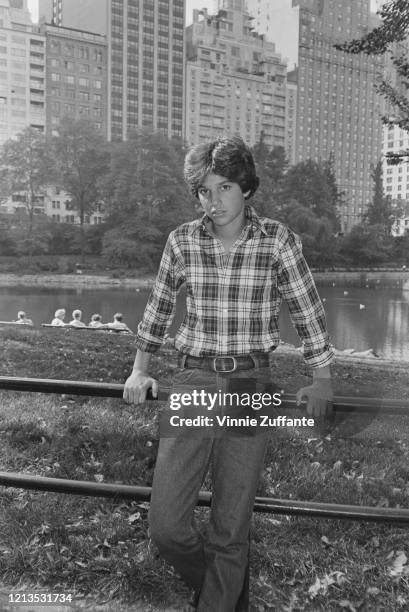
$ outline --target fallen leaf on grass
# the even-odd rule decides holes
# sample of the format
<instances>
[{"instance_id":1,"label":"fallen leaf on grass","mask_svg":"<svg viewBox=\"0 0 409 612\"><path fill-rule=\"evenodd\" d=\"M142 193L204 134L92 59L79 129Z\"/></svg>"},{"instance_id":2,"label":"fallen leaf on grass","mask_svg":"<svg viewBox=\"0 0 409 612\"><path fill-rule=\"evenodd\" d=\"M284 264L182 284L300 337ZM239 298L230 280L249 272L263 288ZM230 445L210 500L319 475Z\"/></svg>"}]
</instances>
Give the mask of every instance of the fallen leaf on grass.
<instances>
[{"instance_id":1,"label":"fallen leaf on grass","mask_svg":"<svg viewBox=\"0 0 409 612\"><path fill-rule=\"evenodd\" d=\"M409 567L404 567L407 561L406 554L402 551L397 551L392 563L389 567L388 572L390 576L395 577L409 574ZM389 554L388 558L391 556Z\"/></svg>"},{"instance_id":2,"label":"fallen leaf on grass","mask_svg":"<svg viewBox=\"0 0 409 612\"><path fill-rule=\"evenodd\" d=\"M103 482L104 478L103 474L94 474L94 479L98 482Z\"/></svg>"},{"instance_id":3,"label":"fallen leaf on grass","mask_svg":"<svg viewBox=\"0 0 409 612\"><path fill-rule=\"evenodd\" d=\"M332 544L329 540L324 534L321 538L321 541L327 546L332 546Z\"/></svg>"},{"instance_id":4,"label":"fallen leaf on grass","mask_svg":"<svg viewBox=\"0 0 409 612\"><path fill-rule=\"evenodd\" d=\"M338 602L338 605L342 608L349 610L351 611L349 612L357 612L357 610L352 603L348 600L342 600Z\"/></svg>"},{"instance_id":5,"label":"fallen leaf on grass","mask_svg":"<svg viewBox=\"0 0 409 612\"><path fill-rule=\"evenodd\" d=\"M55 563L55 560L53 556L50 552L48 552L47 550L46 555L49 561L52 565Z\"/></svg>"},{"instance_id":6,"label":"fallen leaf on grass","mask_svg":"<svg viewBox=\"0 0 409 612\"><path fill-rule=\"evenodd\" d=\"M149 509L150 505L148 502L143 502L139 504L136 505L139 507L145 509Z\"/></svg>"},{"instance_id":7,"label":"fallen leaf on grass","mask_svg":"<svg viewBox=\"0 0 409 612\"><path fill-rule=\"evenodd\" d=\"M367 595L374 596L378 595L380 593L380 589L376 587L368 587L366 591Z\"/></svg>"},{"instance_id":8,"label":"fallen leaf on grass","mask_svg":"<svg viewBox=\"0 0 409 612\"><path fill-rule=\"evenodd\" d=\"M315 598L319 594L323 595L327 594L329 587L335 584L341 586L346 582L345 573L338 571L334 571L329 574L325 574L323 578L321 579L317 577L315 583L309 587L308 592L311 598Z\"/></svg>"},{"instance_id":9,"label":"fallen leaf on grass","mask_svg":"<svg viewBox=\"0 0 409 612\"><path fill-rule=\"evenodd\" d=\"M139 520L141 516L139 512L138 512L129 516L127 520L129 524L133 524L134 523L138 520Z\"/></svg>"},{"instance_id":10,"label":"fallen leaf on grass","mask_svg":"<svg viewBox=\"0 0 409 612\"><path fill-rule=\"evenodd\" d=\"M275 526L278 526L282 524L282 521L275 519L270 518L269 520L268 518L268 522L271 522L269 523Z\"/></svg>"}]
</instances>

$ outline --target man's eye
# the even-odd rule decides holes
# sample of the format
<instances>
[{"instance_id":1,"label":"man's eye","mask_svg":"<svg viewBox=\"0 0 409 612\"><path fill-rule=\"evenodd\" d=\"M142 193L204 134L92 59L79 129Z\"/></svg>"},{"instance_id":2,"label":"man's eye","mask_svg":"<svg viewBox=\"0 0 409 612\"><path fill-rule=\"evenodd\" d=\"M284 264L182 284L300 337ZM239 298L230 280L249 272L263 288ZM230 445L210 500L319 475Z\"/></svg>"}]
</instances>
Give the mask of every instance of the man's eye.
<instances>
[{"instance_id":1,"label":"man's eye","mask_svg":"<svg viewBox=\"0 0 409 612\"><path fill-rule=\"evenodd\" d=\"M227 191L231 189L231 186L227 184L222 186L222 190Z\"/></svg>"}]
</instances>

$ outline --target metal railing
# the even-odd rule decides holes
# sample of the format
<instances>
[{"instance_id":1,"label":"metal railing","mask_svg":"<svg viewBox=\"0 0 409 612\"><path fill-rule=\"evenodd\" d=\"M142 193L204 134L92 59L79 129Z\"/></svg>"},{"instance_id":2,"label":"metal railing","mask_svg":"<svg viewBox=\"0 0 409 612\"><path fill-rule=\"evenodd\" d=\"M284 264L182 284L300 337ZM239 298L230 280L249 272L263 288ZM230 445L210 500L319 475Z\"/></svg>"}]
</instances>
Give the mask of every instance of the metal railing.
<instances>
[{"instance_id":1,"label":"metal railing","mask_svg":"<svg viewBox=\"0 0 409 612\"><path fill-rule=\"evenodd\" d=\"M373 507L257 497L254 506L255 512L305 516L319 518L342 519L404 524L409 523L409 509ZM88 482L4 472L0 472L0 485L18 488L90 496L145 501L150 501L151 487ZM123 393L123 384L100 383L84 381L55 380L0 376L0 389L16 391L67 394L120 398ZM409 414L409 401L350 397L334 397L334 411L350 413L372 413L380 411L389 414ZM211 506L211 492L201 491L198 500L198 506ZM296 408L295 395L283 395L281 408ZM166 400L168 396L164 391L158 393L158 400ZM150 393L148 399L154 399Z\"/></svg>"}]
</instances>

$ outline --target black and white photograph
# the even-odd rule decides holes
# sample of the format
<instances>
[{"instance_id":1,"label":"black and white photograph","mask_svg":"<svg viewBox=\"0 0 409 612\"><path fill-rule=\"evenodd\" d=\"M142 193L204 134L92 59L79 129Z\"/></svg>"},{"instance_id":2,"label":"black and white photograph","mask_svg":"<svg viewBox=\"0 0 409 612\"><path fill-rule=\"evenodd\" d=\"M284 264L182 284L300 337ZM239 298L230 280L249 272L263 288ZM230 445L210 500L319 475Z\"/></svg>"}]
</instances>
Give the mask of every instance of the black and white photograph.
<instances>
[{"instance_id":1,"label":"black and white photograph","mask_svg":"<svg viewBox=\"0 0 409 612\"><path fill-rule=\"evenodd\" d=\"M409 608L409 6L408 0L0 0L0 612L406 612Z\"/></svg>"}]
</instances>

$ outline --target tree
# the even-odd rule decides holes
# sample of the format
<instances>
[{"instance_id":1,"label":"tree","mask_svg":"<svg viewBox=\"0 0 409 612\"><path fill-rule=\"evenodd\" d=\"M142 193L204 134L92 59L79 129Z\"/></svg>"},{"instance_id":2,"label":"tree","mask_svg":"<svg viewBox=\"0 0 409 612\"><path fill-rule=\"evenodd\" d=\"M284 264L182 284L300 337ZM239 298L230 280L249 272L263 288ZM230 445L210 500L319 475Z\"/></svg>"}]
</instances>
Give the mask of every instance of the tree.
<instances>
[{"instance_id":1,"label":"tree","mask_svg":"<svg viewBox=\"0 0 409 612\"><path fill-rule=\"evenodd\" d=\"M114 228L105 235L103 243L103 253L113 263L121 263L129 266L136 265L145 267L157 264L168 234L179 224L190 220L196 216L195 208L183 178L184 147L180 141L168 138L161 134L141 130L131 135L127 142L119 143L112 149L110 169L103 181L104 197L108 214L108 223Z\"/></svg>"},{"instance_id":2,"label":"tree","mask_svg":"<svg viewBox=\"0 0 409 612\"><path fill-rule=\"evenodd\" d=\"M393 238L385 233L384 225L370 225L362 223L353 227L350 233L345 236L341 241L340 254L345 259L356 265L370 265L382 263L390 260L393 250Z\"/></svg>"},{"instance_id":3,"label":"tree","mask_svg":"<svg viewBox=\"0 0 409 612\"><path fill-rule=\"evenodd\" d=\"M301 238L304 255L310 266L322 267L334 265L336 261L338 249L338 242L334 238L334 233L332 224L329 219L324 217L320 218L315 215L311 209L301 206L296 202L288 208L286 222Z\"/></svg>"},{"instance_id":4,"label":"tree","mask_svg":"<svg viewBox=\"0 0 409 612\"><path fill-rule=\"evenodd\" d=\"M259 214L272 218L279 218L282 206L280 195L285 171L287 167L288 163L286 159L284 149L280 146L276 146L270 150L265 144L261 134L260 141L253 147L252 151L256 164L257 172L260 182L259 187L252 199L252 203Z\"/></svg>"},{"instance_id":5,"label":"tree","mask_svg":"<svg viewBox=\"0 0 409 612\"><path fill-rule=\"evenodd\" d=\"M370 225L379 225L383 226L387 235L390 234L392 225L394 220L390 198L384 194L383 188L382 171L382 163L380 160L373 169L371 174L374 182L374 193L372 201L368 206L367 210L364 216L364 221Z\"/></svg>"},{"instance_id":6,"label":"tree","mask_svg":"<svg viewBox=\"0 0 409 612\"><path fill-rule=\"evenodd\" d=\"M54 166L45 137L42 133L35 129L28 127L15 138L5 142L0 153L0 187L1 197L5 199L14 195L18 194L19 200L28 215L21 224L23 228L25 249L30 258L35 248L35 239L33 234L34 226L34 217L36 210L39 206L38 200L44 194L46 186L51 181L54 174Z\"/></svg>"},{"instance_id":7,"label":"tree","mask_svg":"<svg viewBox=\"0 0 409 612\"><path fill-rule=\"evenodd\" d=\"M73 209L77 211L80 220L81 242L81 259L84 260L85 248L85 234L84 227L85 219L95 211L96 206L101 200L100 180L107 174L109 167L109 152L107 144L99 133L89 121L83 119L77 120L65 117L60 123L58 134L54 139L53 148L58 175L59 186L65 190L72 198L71 202Z\"/></svg>"},{"instance_id":8,"label":"tree","mask_svg":"<svg viewBox=\"0 0 409 612\"><path fill-rule=\"evenodd\" d=\"M381 19L381 24L359 39L335 45L338 50L353 54L364 53L368 55L384 55L389 58L395 70L397 80L396 84L384 78L380 79L376 89L382 94L393 109L393 115L383 117L383 123L390 125L396 125L405 131L409 131L409 103L408 99L409 77L408 45L407 40L409 28L409 4L407 0L388 0L377 12ZM402 152L388 152L386 155L390 164L397 164L409 155L409 150Z\"/></svg>"},{"instance_id":9,"label":"tree","mask_svg":"<svg viewBox=\"0 0 409 612\"><path fill-rule=\"evenodd\" d=\"M283 180L282 197L286 207L284 212L287 219L291 212L294 205L309 209L318 219L325 218L329 220L335 233L339 225L338 218L338 209L342 201L343 195L338 189L332 166L332 161L317 162L310 159L301 162L289 168Z\"/></svg>"}]
</instances>

